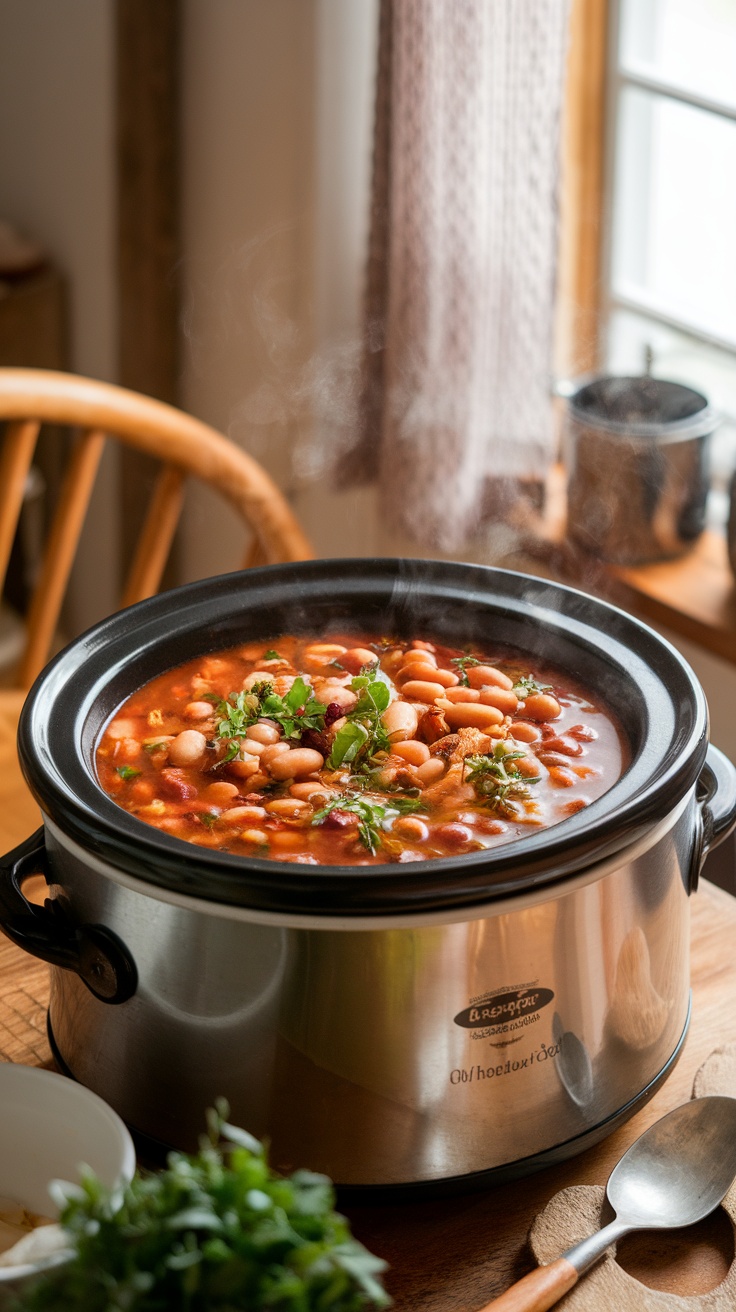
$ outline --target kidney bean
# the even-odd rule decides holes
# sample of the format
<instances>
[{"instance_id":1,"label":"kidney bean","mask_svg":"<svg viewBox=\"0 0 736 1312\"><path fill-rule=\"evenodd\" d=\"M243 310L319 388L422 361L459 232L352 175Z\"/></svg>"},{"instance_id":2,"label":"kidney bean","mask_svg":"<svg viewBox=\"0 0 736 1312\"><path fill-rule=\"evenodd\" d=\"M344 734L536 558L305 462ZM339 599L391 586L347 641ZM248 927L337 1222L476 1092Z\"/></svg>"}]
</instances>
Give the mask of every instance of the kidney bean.
<instances>
[{"instance_id":1,"label":"kidney bean","mask_svg":"<svg viewBox=\"0 0 736 1312\"><path fill-rule=\"evenodd\" d=\"M393 754L398 756L412 765L420 765L430 758L430 751L426 744L420 742L414 738L393 744L392 750Z\"/></svg>"},{"instance_id":2,"label":"kidney bean","mask_svg":"<svg viewBox=\"0 0 736 1312\"><path fill-rule=\"evenodd\" d=\"M416 708L409 703L398 700L394 700L383 713L381 718L385 729L391 742L404 741L415 737L418 725L418 713Z\"/></svg>"},{"instance_id":3,"label":"kidney bean","mask_svg":"<svg viewBox=\"0 0 736 1312\"><path fill-rule=\"evenodd\" d=\"M402 685L402 695L416 701L431 703L444 695L445 690L442 684L420 680L410 680Z\"/></svg>"},{"instance_id":4,"label":"kidney bean","mask_svg":"<svg viewBox=\"0 0 736 1312\"><path fill-rule=\"evenodd\" d=\"M464 847L473 841L473 832L468 826L455 822L451 822L435 826L432 831L432 837L444 845L458 849Z\"/></svg>"},{"instance_id":5,"label":"kidney bean","mask_svg":"<svg viewBox=\"0 0 736 1312\"><path fill-rule=\"evenodd\" d=\"M571 742L562 737L546 738L545 745L545 750L558 752L565 756L576 757L582 755L584 750L582 746L579 742Z\"/></svg>"},{"instance_id":6,"label":"kidney bean","mask_svg":"<svg viewBox=\"0 0 736 1312\"><path fill-rule=\"evenodd\" d=\"M338 807L329 812L322 823L328 829L348 830L357 828L359 821L359 817L352 812L340 810Z\"/></svg>"},{"instance_id":7,"label":"kidney bean","mask_svg":"<svg viewBox=\"0 0 736 1312\"><path fill-rule=\"evenodd\" d=\"M195 785L186 780L181 770L166 767L160 773L159 778L158 789L165 797L175 800L190 800L197 797L198 791Z\"/></svg>"},{"instance_id":8,"label":"kidney bean","mask_svg":"<svg viewBox=\"0 0 736 1312\"><path fill-rule=\"evenodd\" d=\"M505 715L514 715L518 709L518 699L513 691L500 688L485 688L480 691L480 703L497 707Z\"/></svg>"},{"instance_id":9,"label":"kidney bean","mask_svg":"<svg viewBox=\"0 0 736 1312\"><path fill-rule=\"evenodd\" d=\"M486 730L490 726L503 722L503 713L495 707L478 703L460 703L444 708L443 712L446 720L451 729L470 727Z\"/></svg>"},{"instance_id":10,"label":"kidney bean","mask_svg":"<svg viewBox=\"0 0 736 1312\"><path fill-rule=\"evenodd\" d=\"M563 755L557 752L547 750L547 745L545 742L544 749L537 752L538 760L543 763L546 767L559 767L565 769L569 767L570 763L569 759Z\"/></svg>"},{"instance_id":11,"label":"kidney bean","mask_svg":"<svg viewBox=\"0 0 736 1312\"><path fill-rule=\"evenodd\" d=\"M525 697L524 713L526 718L535 721L548 721L558 718L561 713L560 703L552 695L545 693L536 693Z\"/></svg>"},{"instance_id":12,"label":"kidney bean","mask_svg":"<svg viewBox=\"0 0 736 1312\"><path fill-rule=\"evenodd\" d=\"M307 776L322 768L324 764L324 758L321 753L309 748L295 748L287 752L281 753L273 758L268 764L268 768L273 778L279 781Z\"/></svg>"},{"instance_id":13,"label":"kidney bean","mask_svg":"<svg viewBox=\"0 0 736 1312\"><path fill-rule=\"evenodd\" d=\"M340 703L331 700L326 706L324 720L326 729L331 726L339 719L343 716L343 709Z\"/></svg>"},{"instance_id":14,"label":"kidney bean","mask_svg":"<svg viewBox=\"0 0 736 1312\"><path fill-rule=\"evenodd\" d=\"M470 686L480 689L487 686L497 686L503 689L511 690L514 686L512 680L503 672L492 666L480 664L480 665L466 667L466 673Z\"/></svg>"},{"instance_id":15,"label":"kidney bean","mask_svg":"<svg viewBox=\"0 0 736 1312\"><path fill-rule=\"evenodd\" d=\"M200 761L206 750L206 739L204 734L197 730L184 730L175 737L169 748L169 760L174 767L192 767Z\"/></svg>"}]
</instances>

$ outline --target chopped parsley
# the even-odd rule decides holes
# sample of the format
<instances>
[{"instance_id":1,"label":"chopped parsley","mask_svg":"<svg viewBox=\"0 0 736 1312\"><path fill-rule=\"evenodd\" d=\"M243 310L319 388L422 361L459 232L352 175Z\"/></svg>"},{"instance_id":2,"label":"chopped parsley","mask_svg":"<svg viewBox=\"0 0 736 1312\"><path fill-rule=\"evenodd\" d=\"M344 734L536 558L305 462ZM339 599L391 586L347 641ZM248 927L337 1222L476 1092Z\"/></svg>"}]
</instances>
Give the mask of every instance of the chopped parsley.
<instances>
[{"instance_id":1,"label":"chopped parsley","mask_svg":"<svg viewBox=\"0 0 736 1312\"><path fill-rule=\"evenodd\" d=\"M284 659L279 652L274 649L270 649L266 651L261 659L268 660L280 659Z\"/></svg>"},{"instance_id":2,"label":"chopped parsley","mask_svg":"<svg viewBox=\"0 0 736 1312\"><path fill-rule=\"evenodd\" d=\"M141 774L141 771L128 765L117 768L117 773L123 780L127 781L137 777Z\"/></svg>"},{"instance_id":3,"label":"chopped parsley","mask_svg":"<svg viewBox=\"0 0 736 1312\"><path fill-rule=\"evenodd\" d=\"M541 776L528 777L521 774L514 762L527 756L523 751L509 751L502 740L497 743L492 752L485 755L470 755L465 758L463 768L463 778L472 784L479 799L504 814L512 817L515 813L514 802L528 800L530 796L529 786L539 782Z\"/></svg>"},{"instance_id":4,"label":"chopped parsley","mask_svg":"<svg viewBox=\"0 0 736 1312\"><path fill-rule=\"evenodd\" d=\"M471 655L466 655L458 658L452 658L450 663L456 667L456 671L459 677L460 686L466 687L470 685L467 674L467 667L482 664L479 659Z\"/></svg>"},{"instance_id":5,"label":"chopped parsley","mask_svg":"<svg viewBox=\"0 0 736 1312\"><path fill-rule=\"evenodd\" d=\"M552 691L552 685L540 683L531 676L522 676L513 684L513 691L520 700L533 694Z\"/></svg>"},{"instance_id":6,"label":"chopped parsley","mask_svg":"<svg viewBox=\"0 0 736 1312\"><path fill-rule=\"evenodd\" d=\"M335 737L327 764L332 769L366 760L380 750L389 750L390 742L381 718L390 703L390 689L382 676L377 659L375 664L363 667L360 674L352 679L350 687L358 696L357 704L346 716L346 724L340 729Z\"/></svg>"},{"instance_id":7,"label":"chopped parsley","mask_svg":"<svg viewBox=\"0 0 736 1312\"><path fill-rule=\"evenodd\" d=\"M323 730L326 705L315 699L310 688L301 676L297 676L292 687L283 698L275 693L271 682L267 680L258 682L248 691L230 693L227 699L218 700L215 711L219 717L215 732L219 738L240 739L245 737L249 728L263 717L274 720L280 725L285 739L299 739L305 729ZM233 750L227 759L233 759L237 754L237 747Z\"/></svg>"},{"instance_id":8,"label":"chopped parsley","mask_svg":"<svg viewBox=\"0 0 736 1312\"><path fill-rule=\"evenodd\" d=\"M354 792L331 799L312 819L312 825L320 825L332 811L337 810L348 812L359 816L358 835L362 844L374 856L383 840L381 835L390 828L391 824L399 815L407 814L426 809L420 800L407 797L392 797L391 802L380 802L369 799Z\"/></svg>"}]
</instances>

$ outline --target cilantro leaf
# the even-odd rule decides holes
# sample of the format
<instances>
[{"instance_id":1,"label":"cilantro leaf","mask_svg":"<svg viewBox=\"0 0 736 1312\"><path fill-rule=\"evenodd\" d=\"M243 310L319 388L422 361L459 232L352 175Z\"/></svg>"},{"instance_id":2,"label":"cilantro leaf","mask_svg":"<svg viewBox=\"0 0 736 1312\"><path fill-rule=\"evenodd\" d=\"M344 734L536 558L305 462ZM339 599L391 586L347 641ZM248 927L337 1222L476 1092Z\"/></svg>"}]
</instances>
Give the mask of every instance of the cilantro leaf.
<instances>
[{"instance_id":1,"label":"cilantro leaf","mask_svg":"<svg viewBox=\"0 0 736 1312\"><path fill-rule=\"evenodd\" d=\"M125 765L117 768L117 773L123 780L127 781L137 777L141 774L141 770Z\"/></svg>"}]
</instances>

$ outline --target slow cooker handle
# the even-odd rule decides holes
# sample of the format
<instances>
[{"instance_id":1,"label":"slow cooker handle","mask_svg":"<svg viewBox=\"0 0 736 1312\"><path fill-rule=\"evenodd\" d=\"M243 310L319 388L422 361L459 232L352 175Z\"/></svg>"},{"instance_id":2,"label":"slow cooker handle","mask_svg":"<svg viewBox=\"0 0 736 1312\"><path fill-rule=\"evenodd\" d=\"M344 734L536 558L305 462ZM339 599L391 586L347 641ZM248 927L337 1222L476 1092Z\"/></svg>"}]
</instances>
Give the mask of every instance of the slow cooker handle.
<instances>
[{"instance_id":1,"label":"slow cooker handle","mask_svg":"<svg viewBox=\"0 0 736 1312\"><path fill-rule=\"evenodd\" d=\"M53 882L48 866L43 826L0 860L0 928L19 947L50 964L76 973L96 998L112 1005L127 1001L136 992L137 974L134 962L117 936L103 926L91 924L76 925L65 912L59 900L47 899L43 907L30 903L22 893L21 883L32 874L42 874L49 884Z\"/></svg>"},{"instance_id":2,"label":"slow cooker handle","mask_svg":"<svg viewBox=\"0 0 736 1312\"><path fill-rule=\"evenodd\" d=\"M702 830L702 846L695 881L707 855L724 839L729 835L736 825L736 766L718 749L711 744L708 748L706 759L697 782L697 797L701 808Z\"/></svg>"}]
</instances>

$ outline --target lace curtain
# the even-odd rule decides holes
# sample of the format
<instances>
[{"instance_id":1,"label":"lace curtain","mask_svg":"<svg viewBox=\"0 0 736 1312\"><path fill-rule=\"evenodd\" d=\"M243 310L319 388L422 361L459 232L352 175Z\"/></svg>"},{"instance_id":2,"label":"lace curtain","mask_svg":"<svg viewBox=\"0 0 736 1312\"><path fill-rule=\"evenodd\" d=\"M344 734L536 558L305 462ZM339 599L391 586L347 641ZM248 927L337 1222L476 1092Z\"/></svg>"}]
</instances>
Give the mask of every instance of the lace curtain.
<instances>
[{"instance_id":1,"label":"lace curtain","mask_svg":"<svg viewBox=\"0 0 736 1312\"><path fill-rule=\"evenodd\" d=\"M381 0L363 397L359 444L344 465L347 483L377 481L386 521L425 545L454 551L479 529L494 499L488 492L518 478L542 477L554 452L550 384L556 254L559 129L567 38L568 0Z\"/></svg>"}]
</instances>

